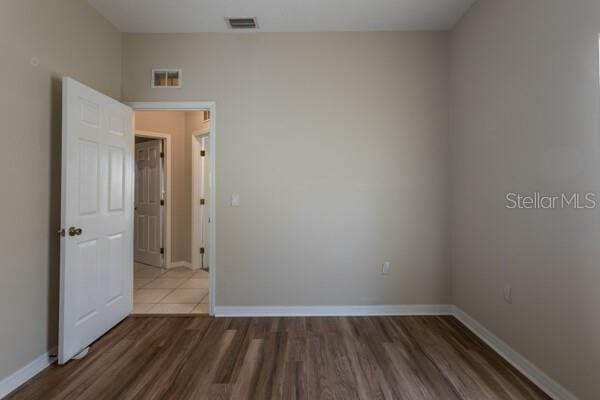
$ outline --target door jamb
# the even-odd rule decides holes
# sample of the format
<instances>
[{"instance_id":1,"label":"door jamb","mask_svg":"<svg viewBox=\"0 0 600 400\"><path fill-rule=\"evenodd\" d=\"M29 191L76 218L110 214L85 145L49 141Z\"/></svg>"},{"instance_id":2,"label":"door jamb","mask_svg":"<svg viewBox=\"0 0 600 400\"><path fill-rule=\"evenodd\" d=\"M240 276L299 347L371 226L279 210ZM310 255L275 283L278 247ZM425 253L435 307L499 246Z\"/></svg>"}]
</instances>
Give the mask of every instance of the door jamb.
<instances>
[{"instance_id":1,"label":"door jamb","mask_svg":"<svg viewBox=\"0 0 600 400\"><path fill-rule=\"evenodd\" d=\"M199 140L204 136L211 137L210 127L206 129L192 132L191 136L192 168L192 188L191 193L192 197L191 202L192 206L191 243L192 254L191 260L193 268L200 268L201 263L199 261L200 256L198 250L200 246L198 234L199 229L203 228L199 225L199 218L200 206L199 202L200 192L200 188L198 183L199 179L199 173L198 169L200 158L198 153L200 144ZM210 169L210 141L209 144L209 157L208 161L209 177L209 181L213 181L212 172ZM212 205L210 202L210 191L209 193L208 214L204 214L210 219L210 209ZM210 269L210 253L207 262ZM209 241L210 244L210 236Z\"/></svg>"},{"instance_id":2,"label":"door jamb","mask_svg":"<svg viewBox=\"0 0 600 400\"><path fill-rule=\"evenodd\" d=\"M165 155L164 160L165 178L166 182L165 189L165 201L163 238L165 246L164 268L171 268L173 262L172 258L171 235L171 208L172 198L171 194L172 182L171 176L172 172L172 158L171 154L172 150L171 134L151 131L138 130L134 130L134 137L141 137L159 139L164 140L164 151ZM134 222L134 229L135 227L135 220Z\"/></svg>"},{"instance_id":3,"label":"door jamb","mask_svg":"<svg viewBox=\"0 0 600 400\"><path fill-rule=\"evenodd\" d=\"M206 102L130 102L126 103L135 111L210 111L210 131L211 137L209 147L209 152L211 156L209 160L209 167L212 174L212 189L209 195L209 201L212 206L209 209L209 215L211 222L209 229L209 264L210 268L209 281L209 315L214 315L214 311L216 304L216 272L217 268L216 255L216 187L216 166L217 122L216 104L213 100Z\"/></svg>"}]
</instances>

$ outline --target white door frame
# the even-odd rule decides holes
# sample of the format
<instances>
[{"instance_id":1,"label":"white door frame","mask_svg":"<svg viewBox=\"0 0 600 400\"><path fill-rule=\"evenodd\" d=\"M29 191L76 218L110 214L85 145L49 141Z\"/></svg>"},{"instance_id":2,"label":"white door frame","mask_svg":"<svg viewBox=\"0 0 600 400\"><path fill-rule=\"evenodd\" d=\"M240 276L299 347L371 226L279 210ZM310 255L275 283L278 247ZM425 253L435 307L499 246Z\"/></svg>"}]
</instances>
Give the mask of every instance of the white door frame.
<instances>
[{"instance_id":1,"label":"white door frame","mask_svg":"<svg viewBox=\"0 0 600 400\"><path fill-rule=\"evenodd\" d=\"M172 200L171 193L171 183L172 159L171 155L172 149L171 138L171 134L151 131L135 130L133 135L136 137L140 137L158 139L162 139L164 144L164 151L165 155L164 160L164 171L166 183L165 188L165 211L163 216L164 220L163 233L163 238L165 245L165 255L163 268L170 268L172 264L171 241L171 204Z\"/></svg>"},{"instance_id":2,"label":"white door frame","mask_svg":"<svg viewBox=\"0 0 600 400\"><path fill-rule=\"evenodd\" d=\"M192 132L191 141L192 163L192 189L191 193L192 197L191 201L192 207L191 243L192 252L191 259L193 268L199 268L201 264L199 251L197 251L200 247L200 239L198 232L202 227L200 223L200 188L198 183L200 178L199 171L200 158L199 156L200 144L199 140L204 136L212 137L209 125L206 129ZM209 151L209 179L211 182L213 178L210 164L212 155ZM210 192L209 193L208 216L210 219L210 210L212 206ZM210 252L207 262L210 268ZM211 183L207 186L212 187ZM209 142L209 149L210 151L210 140ZM210 242L210 234L209 236L209 244ZM210 251L210 246L208 250Z\"/></svg>"},{"instance_id":3,"label":"white door frame","mask_svg":"<svg viewBox=\"0 0 600 400\"><path fill-rule=\"evenodd\" d=\"M209 161L209 167L213 178L211 190L209 194L209 202L211 206L209 209L209 215L211 222L209 229L209 264L210 268L209 281L209 315L214 315L214 311L216 304L216 274L217 268L216 253L216 168L217 118L215 102L128 102L127 104L135 111L210 111L210 131L211 137L209 151L210 156Z\"/></svg>"}]
</instances>

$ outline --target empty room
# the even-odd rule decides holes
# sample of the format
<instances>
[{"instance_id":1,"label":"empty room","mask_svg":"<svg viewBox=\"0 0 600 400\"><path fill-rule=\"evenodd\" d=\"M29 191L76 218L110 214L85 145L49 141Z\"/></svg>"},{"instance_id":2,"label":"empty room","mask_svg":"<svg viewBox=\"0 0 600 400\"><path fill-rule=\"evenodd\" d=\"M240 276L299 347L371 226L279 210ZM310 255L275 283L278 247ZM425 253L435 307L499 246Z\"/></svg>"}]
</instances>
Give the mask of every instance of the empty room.
<instances>
[{"instance_id":1,"label":"empty room","mask_svg":"<svg viewBox=\"0 0 600 400\"><path fill-rule=\"evenodd\" d=\"M0 96L2 181L4 185L0 215L0 399L355 399L452 400L515 399L594 400L600 398L600 2L596 0L53 0L0 0L0 74L5 80Z\"/></svg>"}]
</instances>

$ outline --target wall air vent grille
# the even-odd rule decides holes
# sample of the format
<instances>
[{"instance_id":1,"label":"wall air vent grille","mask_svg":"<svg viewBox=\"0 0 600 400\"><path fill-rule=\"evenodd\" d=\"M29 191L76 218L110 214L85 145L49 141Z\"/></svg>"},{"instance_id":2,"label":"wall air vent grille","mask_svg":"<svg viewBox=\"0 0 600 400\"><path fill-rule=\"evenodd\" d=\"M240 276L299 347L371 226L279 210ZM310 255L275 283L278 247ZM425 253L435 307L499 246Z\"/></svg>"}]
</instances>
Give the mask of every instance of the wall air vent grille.
<instances>
[{"instance_id":1,"label":"wall air vent grille","mask_svg":"<svg viewBox=\"0 0 600 400\"><path fill-rule=\"evenodd\" d=\"M258 29L257 19L254 17L229 17L225 18L228 29Z\"/></svg>"},{"instance_id":2,"label":"wall air vent grille","mask_svg":"<svg viewBox=\"0 0 600 400\"><path fill-rule=\"evenodd\" d=\"M182 80L182 73L181 69L152 69L152 88L181 88Z\"/></svg>"}]
</instances>

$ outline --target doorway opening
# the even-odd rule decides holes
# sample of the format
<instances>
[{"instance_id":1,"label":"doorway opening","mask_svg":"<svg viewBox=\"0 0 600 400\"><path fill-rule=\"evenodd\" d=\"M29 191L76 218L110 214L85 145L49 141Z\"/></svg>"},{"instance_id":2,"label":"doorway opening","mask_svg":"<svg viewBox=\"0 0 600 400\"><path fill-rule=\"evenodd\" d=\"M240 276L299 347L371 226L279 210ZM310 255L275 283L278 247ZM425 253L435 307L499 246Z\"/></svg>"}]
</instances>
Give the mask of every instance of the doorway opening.
<instances>
[{"instance_id":1,"label":"doorway opening","mask_svg":"<svg viewBox=\"0 0 600 400\"><path fill-rule=\"evenodd\" d=\"M164 315L199 315L211 313L212 283L214 279L211 263L214 237L211 241L212 193L211 132L211 105L207 104L201 109L147 109L134 105L135 155L134 227L134 281L133 316Z\"/></svg>"}]
</instances>

